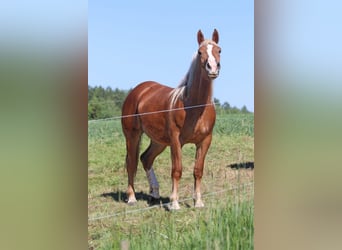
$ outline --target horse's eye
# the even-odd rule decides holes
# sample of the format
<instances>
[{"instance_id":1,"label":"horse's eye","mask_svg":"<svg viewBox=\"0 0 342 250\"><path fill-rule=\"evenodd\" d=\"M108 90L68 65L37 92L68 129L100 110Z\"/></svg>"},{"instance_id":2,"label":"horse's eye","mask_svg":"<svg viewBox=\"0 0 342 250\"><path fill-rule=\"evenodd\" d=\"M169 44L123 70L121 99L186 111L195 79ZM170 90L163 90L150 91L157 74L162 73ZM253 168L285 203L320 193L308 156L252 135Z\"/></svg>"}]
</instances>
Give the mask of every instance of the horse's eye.
<instances>
[{"instance_id":1,"label":"horse's eye","mask_svg":"<svg viewBox=\"0 0 342 250\"><path fill-rule=\"evenodd\" d=\"M221 49L220 48L219 53L221 53Z\"/></svg>"},{"instance_id":2,"label":"horse's eye","mask_svg":"<svg viewBox=\"0 0 342 250\"><path fill-rule=\"evenodd\" d=\"M198 50L198 54L201 55L202 53L202 52Z\"/></svg>"}]
</instances>

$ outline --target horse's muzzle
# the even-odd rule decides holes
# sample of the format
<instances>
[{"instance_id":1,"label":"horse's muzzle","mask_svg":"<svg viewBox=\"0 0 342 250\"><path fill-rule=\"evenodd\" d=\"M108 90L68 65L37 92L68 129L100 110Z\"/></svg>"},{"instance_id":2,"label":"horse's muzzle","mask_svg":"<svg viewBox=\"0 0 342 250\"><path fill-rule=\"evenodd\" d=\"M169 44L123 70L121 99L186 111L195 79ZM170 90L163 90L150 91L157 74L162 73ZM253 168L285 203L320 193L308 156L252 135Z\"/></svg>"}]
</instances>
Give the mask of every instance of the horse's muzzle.
<instances>
[{"instance_id":1,"label":"horse's muzzle","mask_svg":"<svg viewBox=\"0 0 342 250\"><path fill-rule=\"evenodd\" d=\"M214 64L213 65L215 66L211 66L209 62L208 62L204 65L206 65L206 69L208 73L209 78L214 79L218 77L220 69L220 63Z\"/></svg>"},{"instance_id":2,"label":"horse's muzzle","mask_svg":"<svg viewBox=\"0 0 342 250\"><path fill-rule=\"evenodd\" d=\"M208 74L209 78L214 79L218 77L219 76L219 72L215 73L210 73Z\"/></svg>"}]
</instances>

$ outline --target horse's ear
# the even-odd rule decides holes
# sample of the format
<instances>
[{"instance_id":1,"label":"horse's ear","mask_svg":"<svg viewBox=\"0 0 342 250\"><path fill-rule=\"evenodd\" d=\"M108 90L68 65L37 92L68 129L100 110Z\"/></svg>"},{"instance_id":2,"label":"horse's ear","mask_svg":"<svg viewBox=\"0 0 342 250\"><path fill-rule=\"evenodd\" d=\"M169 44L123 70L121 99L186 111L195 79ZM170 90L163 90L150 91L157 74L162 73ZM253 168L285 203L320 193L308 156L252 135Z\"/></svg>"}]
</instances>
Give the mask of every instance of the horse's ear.
<instances>
[{"instance_id":1,"label":"horse's ear","mask_svg":"<svg viewBox=\"0 0 342 250\"><path fill-rule=\"evenodd\" d=\"M201 31L200 29L197 34L197 38L199 46L204 40L204 37L202 32Z\"/></svg>"},{"instance_id":2,"label":"horse's ear","mask_svg":"<svg viewBox=\"0 0 342 250\"><path fill-rule=\"evenodd\" d=\"M218 43L219 39L219 35L217 30L215 28L212 36L212 40L216 43Z\"/></svg>"}]
</instances>

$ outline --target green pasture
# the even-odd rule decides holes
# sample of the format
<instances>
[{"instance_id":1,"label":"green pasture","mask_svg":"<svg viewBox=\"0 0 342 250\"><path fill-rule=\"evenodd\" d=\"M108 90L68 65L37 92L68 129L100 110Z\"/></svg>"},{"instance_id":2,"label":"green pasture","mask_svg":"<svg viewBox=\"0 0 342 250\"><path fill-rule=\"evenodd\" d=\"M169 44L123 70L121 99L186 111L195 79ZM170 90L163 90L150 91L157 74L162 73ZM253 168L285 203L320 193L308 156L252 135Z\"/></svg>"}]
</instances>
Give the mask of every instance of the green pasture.
<instances>
[{"instance_id":1,"label":"green pasture","mask_svg":"<svg viewBox=\"0 0 342 250\"><path fill-rule=\"evenodd\" d=\"M88 122L88 242L89 248L98 249L244 249L253 249L254 228L253 224L254 170L247 167L254 163L254 114L232 114L217 116L212 144L207 155L202 184L202 191L205 208L195 210L192 199L193 179L192 173L195 153L195 145L188 144L183 147L183 173L180 185L180 200L181 210L173 212L168 211L166 204L171 191L171 165L170 152L168 148L155 160L154 169L160 185L161 200L151 205L148 198L148 184L144 170L139 162L135 185L138 202L133 206L128 206L125 202L126 195L127 177L124 163L126 154L125 147L125 140L121 130L121 123L119 119L92 121ZM141 146L142 153L148 145L149 139L144 135Z\"/></svg>"}]
</instances>

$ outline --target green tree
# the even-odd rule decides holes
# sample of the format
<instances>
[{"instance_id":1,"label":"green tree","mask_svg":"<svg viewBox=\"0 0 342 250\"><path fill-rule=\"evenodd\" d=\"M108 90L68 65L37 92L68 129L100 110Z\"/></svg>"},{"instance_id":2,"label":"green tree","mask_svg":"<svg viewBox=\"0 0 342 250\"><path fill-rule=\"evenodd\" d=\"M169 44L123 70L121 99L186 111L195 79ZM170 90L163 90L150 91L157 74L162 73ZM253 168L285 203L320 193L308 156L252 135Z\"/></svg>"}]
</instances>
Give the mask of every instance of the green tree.
<instances>
[{"instance_id":1,"label":"green tree","mask_svg":"<svg viewBox=\"0 0 342 250\"><path fill-rule=\"evenodd\" d=\"M93 87L88 85L88 120L96 119L100 119L109 118L116 116L120 116L123 103L126 97L130 90L121 90L117 88L113 89L110 87L103 88L102 86L97 86ZM217 114L229 114L246 113L250 113L245 105L243 106L241 110L236 107L232 107L227 101L222 104L218 98L214 98L215 105Z\"/></svg>"},{"instance_id":2,"label":"green tree","mask_svg":"<svg viewBox=\"0 0 342 250\"><path fill-rule=\"evenodd\" d=\"M88 119L99 119L101 116L102 108L96 97L95 97L88 101Z\"/></svg>"},{"instance_id":3,"label":"green tree","mask_svg":"<svg viewBox=\"0 0 342 250\"><path fill-rule=\"evenodd\" d=\"M246 114L250 113L245 105L244 105L241 110L242 113Z\"/></svg>"},{"instance_id":4,"label":"green tree","mask_svg":"<svg viewBox=\"0 0 342 250\"><path fill-rule=\"evenodd\" d=\"M104 88L100 86L96 86L94 87L88 86L88 119L98 119L109 118L121 115L121 109L124 101L127 95L128 91L116 89L114 91L111 87Z\"/></svg>"}]
</instances>

